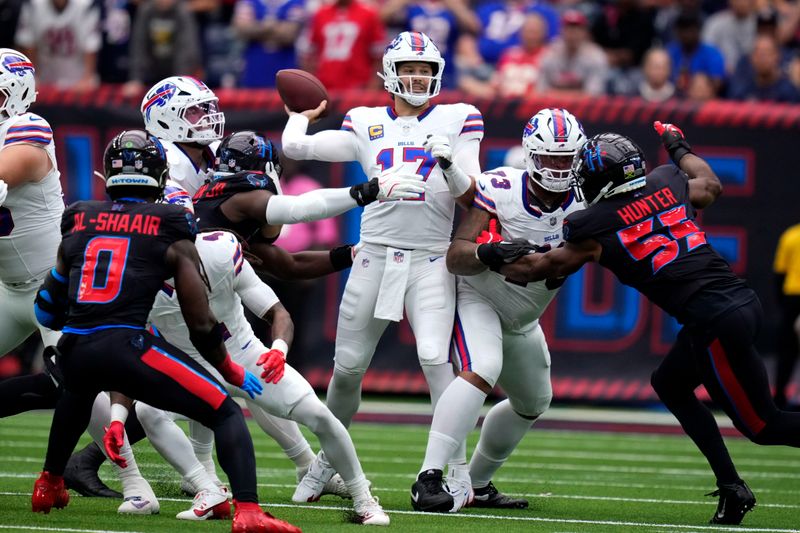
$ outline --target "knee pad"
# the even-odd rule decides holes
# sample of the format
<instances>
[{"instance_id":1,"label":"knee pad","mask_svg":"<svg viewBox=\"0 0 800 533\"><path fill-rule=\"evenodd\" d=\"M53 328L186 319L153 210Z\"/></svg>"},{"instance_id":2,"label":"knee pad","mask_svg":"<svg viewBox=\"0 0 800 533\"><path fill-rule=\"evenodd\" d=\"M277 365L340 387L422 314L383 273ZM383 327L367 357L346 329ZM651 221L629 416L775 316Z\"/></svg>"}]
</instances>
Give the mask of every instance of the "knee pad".
<instances>
[{"instance_id":1,"label":"knee pad","mask_svg":"<svg viewBox=\"0 0 800 533\"><path fill-rule=\"evenodd\" d=\"M434 365L446 363L449 359L449 346L445 343L438 343L431 341L421 341L417 343L417 349L419 361L421 365Z\"/></svg>"},{"instance_id":2,"label":"knee pad","mask_svg":"<svg viewBox=\"0 0 800 533\"><path fill-rule=\"evenodd\" d=\"M515 413L522 417L529 419L535 419L542 415L550 406L552 398L552 389L549 393L539 396L521 399L517 398L509 398L509 402Z\"/></svg>"},{"instance_id":3,"label":"knee pad","mask_svg":"<svg viewBox=\"0 0 800 533\"><path fill-rule=\"evenodd\" d=\"M334 365L334 374L339 378L348 380L355 378L360 382L366 372L366 368L356 365L352 366L345 363L344 364L337 358Z\"/></svg>"}]
</instances>

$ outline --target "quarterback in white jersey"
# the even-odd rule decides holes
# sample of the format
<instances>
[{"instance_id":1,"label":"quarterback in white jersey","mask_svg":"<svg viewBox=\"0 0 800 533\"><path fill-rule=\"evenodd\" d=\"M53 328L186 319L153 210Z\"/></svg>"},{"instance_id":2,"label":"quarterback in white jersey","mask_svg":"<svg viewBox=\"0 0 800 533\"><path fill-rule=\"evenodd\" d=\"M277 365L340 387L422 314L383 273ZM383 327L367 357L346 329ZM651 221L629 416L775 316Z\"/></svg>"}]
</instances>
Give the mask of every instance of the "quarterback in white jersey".
<instances>
[{"instance_id":1,"label":"quarterback in white jersey","mask_svg":"<svg viewBox=\"0 0 800 533\"><path fill-rule=\"evenodd\" d=\"M225 344L232 358L251 372L266 378L266 391L253 399L237 387L228 388L230 393L243 398L257 419L267 413L304 424L316 434L336 470L341 474L363 524L388 525L389 519L372 496L348 432L316 396L310 384L294 369L284 362L294 332L291 319L272 290L259 279L245 258L238 240L230 233L223 230L197 234L196 244L208 283L209 304L216 318L222 325ZM216 369L209 365L193 346L173 287L168 280L156 299L149 318L151 323L169 342L194 358L224 383ZM273 345L267 349L255 335L243 312L242 303L256 315L272 321ZM202 511L211 511L215 505L224 504L225 496L206 483L195 502ZM304 496L302 484L295 494L294 501L309 501L319 495ZM153 414L136 409L145 428ZM203 467L188 457L196 466L189 467L200 480L203 476ZM196 512L180 513L179 518L198 519ZM148 430L149 438L159 437Z\"/></svg>"},{"instance_id":2,"label":"quarterback in white jersey","mask_svg":"<svg viewBox=\"0 0 800 533\"><path fill-rule=\"evenodd\" d=\"M0 167L0 357L14 348L39 328L45 345L55 345L60 334L39 325L34 315L33 303L37 290L55 263L61 236L60 227L64 204L51 127L42 117L26 111L35 100L36 95L33 65L28 58L14 49L0 49Z\"/></svg>"},{"instance_id":3,"label":"quarterback in white jersey","mask_svg":"<svg viewBox=\"0 0 800 533\"><path fill-rule=\"evenodd\" d=\"M313 159L327 161L358 161L368 177L389 173L417 175L426 188L418 198L391 203L376 203L366 207L361 218L361 244L346 285L339 312L333 376L328 388L327 403L336 416L348 427L359 406L361 383L379 340L390 321L400 321L405 311L415 336L418 356L430 390L433 405L454 376L447 359L455 302L454 278L446 269L443 256L449 244L456 200L467 208L471 202L474 184L467 174L479 174L479 148L483 133L483 119L476 107L466 104L431 105L430 99L439 93L444 61L434 43L424 33L403 31L388 45L383 57L384 88L394 97L393 107L353 108L346 114L340 131L323 131L313 135L306 134L309 121L318 118L326 103L314 110L291 114L282 137L284 154L295 159Z\"/></svg>"},{"instance_id":4,"label":"quarterback in white jersey","mask_svg":"<svg viewBox=\"0 0 800 533\"><path fill-rule=\"evenodd\" d=\"M192 196L205 181L207 172L213 167L216 150L224 132L225 116L219 109L217 95L201 81L190 76L172 76L159 81L145 94L141 106L141 110L147 132L159 138L166 151L170 170L170 179L185 190Z\"/></svg>"},{"instance_id":5,"label":"quarterback in white jersey","mask_svg":"<svg viewBox=\"0 0 800 533\"><path fill-rule=\"evenodd\" d=\"M461 373L444 393L435 410L425 458L417 481L412 487L412 506L421 511L456 511L466 504L486 507L527 508L527 500L511 498L498 492L491 483L492 475L504 462L532 424L549 406L552 395L550 380L550 355L538 320L557 293L564 279L550 280L524 285L509 283L496 269L532 251L559 247L563 242L563 221L569 213L585 208L572 191L571 167L573 156L587 139L579 122L564 109L544 109L533 116L526 126L522 137L527 170L503 167L483 173L477 181L473 207L459 228L447 254L447 267L457 275L457 308L453 334L453 355ZM442 489L442 468L477 422L481 405L496 383L500 385L509 398L494 407L485 420L479 444L471 460L470 475L474 493Z\"/></svg>"}]
</instances>

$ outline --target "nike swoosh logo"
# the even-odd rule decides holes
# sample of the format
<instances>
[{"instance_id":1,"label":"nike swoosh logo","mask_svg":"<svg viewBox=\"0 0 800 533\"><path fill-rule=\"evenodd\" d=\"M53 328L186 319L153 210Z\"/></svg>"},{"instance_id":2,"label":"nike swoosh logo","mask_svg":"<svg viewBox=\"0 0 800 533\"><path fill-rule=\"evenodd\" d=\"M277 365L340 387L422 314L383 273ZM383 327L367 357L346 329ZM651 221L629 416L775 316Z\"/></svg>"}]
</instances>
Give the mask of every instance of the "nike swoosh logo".
<instances>
[{"instance_id":1,"label":"nike swoosh logo","mask_svg":"<svg viewBox=\"0 0 800 533\"><path fill-rule=\"evenodd\" d=\"M479 186L481 190L485 190L486 188L486 187L483 183L479 182Z\"/></svg>"},{"instance_id":2,"label":"nike swoosh logo","mask_svg":"<svg viewBox=\"0 0 800 533\"><path fill-rule=\"evenodd\" d=\"M29 120L32 121L39 121L43 120L42 118L31 116L29 116Z\"/></svg>"},{"instance_id":3,"label":"nike swoosh logo","mask_svg":"<svg viewBox=\"0 0 800 533\"><path fill-rule=\"evenodd\" d=\"M413 493L412 491L411 495L411 499L415 502L418 502L419 494L417 493Z\"/></svg>"},{"instance_id":4,"label":"nike swoosh logo","mask_svg":"<svg viewBox=\"0 0 800 533\"><path fill-rule=\"evenodd\" d=\"M212 508L208 508L203 510L193 509L194 514L198 517L202 517L206 515L214 509Z\"/></svg>"},{"instance_id":5,"label":"nike swoosh logo","mask_svg":"<svg viewBox=\"0 0 800 533\"><path fill-rule=\"evenodd\" d=\"M444 256L435 256L437 257L433 257L429 258L429 262L431 262L431 263L437 260L442 258Z\"/></svg>"},{"instance_id":6,"label":"nike swoosh logo","mask_svg":"<svg viewBox=\"0 0 800 533\"><path fill-rule=\"evenodd\" d=\"M142 509L143 508L150 503L149 500L135 499L131 501L132 505L138 509Z\"/></svg>"}]
</instances>

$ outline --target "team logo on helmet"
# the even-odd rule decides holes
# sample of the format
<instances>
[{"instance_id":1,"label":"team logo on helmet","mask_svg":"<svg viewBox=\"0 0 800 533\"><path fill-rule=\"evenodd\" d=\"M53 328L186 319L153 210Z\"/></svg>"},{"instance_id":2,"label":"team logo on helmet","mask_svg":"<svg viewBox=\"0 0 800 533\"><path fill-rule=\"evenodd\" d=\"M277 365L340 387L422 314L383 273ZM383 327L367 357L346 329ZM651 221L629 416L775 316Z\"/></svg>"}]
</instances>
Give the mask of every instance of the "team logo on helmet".
<instances>
[{"instance_id":1,"label":"team logo on helmet","mask_svg":"<svg viewBox=\"0 0 800 533\"><path fill-rule=\"evenodd\" d=\"M172 83L166 83L151 91L147 96L147 100L142 107L142 111L145 115L146 119L150 120L150 112L153 107L165 107L175 93L177 89L176 85Z\"/></svg>"},{"instance_id":2,"label":"team logo on helmet","mask_svg":"<svg viewBox=\"0 0 800 533\"><path fill-rule=\"evenodd\" d=\"M398 35L389 43L385 49L385 52L391 50L395 50L399 48L402 43L402 35Z\"/></svg>"},{"instance_id":3,"label":"team logo on helmet","mask_svg":"<svg viewBox=\"0 0 800 533\"><path fill-rule=\"evenodd\" d=\"M538 127L538 116L534 116L533 118L529 120L524 129L523 134L523 138L527 137L531 135L537 131Z\"/></svg>"},{"instance_id":4,"label":"team logo on helmet","mask_svg":"<svg viewBox=\"0 0 800 533\"><path fill-rule=\"evenodd\" d=\"M34 75L35 71L33 64L25 58L14 54L8 54L2 57L2 65L8 72L20 76L24 76L29 72Z\"/></svg>"}]
</instances>

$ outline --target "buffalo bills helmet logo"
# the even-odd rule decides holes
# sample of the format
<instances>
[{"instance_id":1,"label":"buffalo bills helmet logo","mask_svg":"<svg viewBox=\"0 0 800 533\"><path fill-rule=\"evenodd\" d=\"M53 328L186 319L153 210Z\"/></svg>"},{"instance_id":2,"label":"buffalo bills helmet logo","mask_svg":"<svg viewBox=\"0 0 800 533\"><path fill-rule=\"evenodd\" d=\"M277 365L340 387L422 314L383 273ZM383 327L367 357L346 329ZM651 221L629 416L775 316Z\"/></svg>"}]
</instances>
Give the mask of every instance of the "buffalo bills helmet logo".
<instances>
[{"instance_id":1,"label":"buffalo bills helmet logo","mask_svg":"<svg viewBox=\"0 0 800 533\"><path fill-rule=\"evenodd\" d=\"M531 135L537 131L538 127L538 117L534 116L531 120L529 120L524 129L523 138L527 137Z\"/></svg>"},{"instance_id":2,"label":"buffalo bills helmet logo","mask_svg":"<svg viewBox=\"0 0 800 533\"><path fill-rule=\"evenodd\" d=\"M385 50L385 51L397 49L402 43L402 35L398 35L389 43Z\"/></svg>"},{"instance_id":3,"label":"buffalo bills helmet logo","mask_svg":"<svg viewBox=\"0 0 800 533\"><path fill-rule=\"evenodd\" d=\"M145 115L146 119L150 119L150 112L153 107L165 107L175 93L177 88L175 84L171 83L166 83L151 91L147 96L147 100L142 107L142 111Z\"/></svg>"},{"instance_id":4,"label":"buffalo bills helmet logo","mask_svg":"<svg viewBox=\"0 0 800 533\"><path fill-rule=\"evenodd\" d=\"M23 57L15 54L7 54L2 57L2 66L9 72L21 76L28 74L26 73L34 74L35 70L33 65L30 61Z\"/></svg>"}]
</instances>

